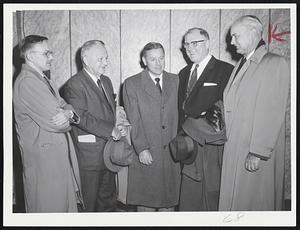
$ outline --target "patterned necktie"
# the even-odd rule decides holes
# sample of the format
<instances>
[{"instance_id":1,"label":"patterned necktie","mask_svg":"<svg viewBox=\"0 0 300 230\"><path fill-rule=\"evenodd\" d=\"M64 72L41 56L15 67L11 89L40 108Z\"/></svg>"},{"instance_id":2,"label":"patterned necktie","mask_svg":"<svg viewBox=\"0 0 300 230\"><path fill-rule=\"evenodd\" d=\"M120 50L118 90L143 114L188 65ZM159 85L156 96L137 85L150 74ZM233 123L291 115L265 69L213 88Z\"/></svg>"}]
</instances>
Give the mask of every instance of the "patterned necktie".
<instances>
[{"instance_id":1,"label":"patterned necktie","mask_svg":"<svg viewBox=\"0 0 300 230\"><path fill-rule=\"evenodd\" d=\"M45 80L52 94L56 97L56 94L48 79L44 74L43 77Z\"/></svg>"},{"instance_id":2,"label":"patterned necktie","mask_svg":"<svg viewBox=\"0 0 300 230\"><path fill-rule=\"evenodd\" d=\"M155 78L157 88L158 88L160 93L162 93L162 91L159 81L160 83L160 78Z\"/></svg>"},{"instance_id":3,"label":"patterned necktie","mask_svg":"<svg viewBox=\"0 0 300 230\"><path fill-rule=\"evenodd\" d=\"M107 102L110 106L112 109L112 104L110 102L109 98L103 85L100 79L97 79L97 83L99 87L99 88L102 92Z\"/></svg>"},{"instance_id":4,"label":"patterned necktie","mask_svg":"<svg viewBox=\"0 0 300 230\"><path fill-rule=\"evenodd\" d=\"M192 89L196 83L197 81L197 68L199 67L199 63L198 65L197 63L191 75L188 85L187 91L187 95L189 95L191 93Z\"/></svg>"}]
</instances>

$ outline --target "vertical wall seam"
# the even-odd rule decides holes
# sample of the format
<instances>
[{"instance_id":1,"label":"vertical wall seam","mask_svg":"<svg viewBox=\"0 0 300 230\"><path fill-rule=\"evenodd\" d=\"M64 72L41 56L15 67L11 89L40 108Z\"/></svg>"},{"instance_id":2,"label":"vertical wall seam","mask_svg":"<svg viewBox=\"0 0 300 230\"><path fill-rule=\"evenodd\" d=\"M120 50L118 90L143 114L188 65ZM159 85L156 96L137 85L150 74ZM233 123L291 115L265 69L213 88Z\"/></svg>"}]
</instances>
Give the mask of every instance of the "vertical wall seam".
<instances>
[{"instance_id":1,"label":"vertical wall seam","mask_svg":"<svg viewBox=\"0 0 300 230\"><path fill-rule=\"evenodd\" d=\"M121 49L122 41L121 26L121 16L122 10L119 10L119 39L120 37L119 47L120 63L120 85L121 87L122 81L122 53Z\"/></svg>"},{"instance_id":2,"label":"vertical wall seam","mask_svg":"<svg viewBox=\"0 0 300 230\"><path fill-rule=\"evenodd\" d=\"M70 62L70 78L72 75L72 45L71 41L72 43L71 34L71 10L69 10L69 35L70 49L69 48L70 52L70 58L69 56Z\"/></svg>"},{"instance_id":3,"label":"vertical wall seam","mask_svg":"<svg viewBox=\"0 0 300 230\"><path fill-rule=\"evenodd\" d=\"M219 11L219 37L218 35L219 39L219 59L221 59L221 8ZM226 38L225 41L226 43Z\"/></svg>"},{"instance_id":4,"label":"vertical wall seam","mask_svg":"<svg viewBox=\"0 0 300 230\"><path fill-rule=\"evenodd\" d=\"M269 27L271 23L271 9L267 10L269 11L268 19L267 30L267 45L268 43L267 47L268 53L270 50L270 44L272 43L269 43L269 35L270 37L269 32Z\"/></svg>"},{"instance_id":5,"label":"vertical wall seam","mask_svg":"<svg viewBox=\"0 0 300 230\"><path fill-rule=\"evenodd\" d=\"M169 43L169 72L172 72L171 60L172 54L172 49L171 51L172 45L171 47L172 39L172 33L171 29L172 23L171 25L172 15L172 11L170 8L169 13L169 35L170 33L169 40L170 38Z\"/></svg>"}]
</instances>

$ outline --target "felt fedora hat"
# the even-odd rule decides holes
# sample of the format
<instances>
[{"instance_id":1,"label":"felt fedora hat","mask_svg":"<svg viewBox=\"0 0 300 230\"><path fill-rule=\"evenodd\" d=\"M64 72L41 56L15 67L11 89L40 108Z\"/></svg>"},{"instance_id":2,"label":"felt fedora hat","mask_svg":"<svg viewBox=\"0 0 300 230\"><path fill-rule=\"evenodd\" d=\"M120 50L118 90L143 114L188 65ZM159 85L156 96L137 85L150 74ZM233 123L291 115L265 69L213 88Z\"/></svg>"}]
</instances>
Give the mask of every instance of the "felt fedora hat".
<instances>
[{"instance_id":1,"label":"felt fedora hat","mask_svg":"<svg viewBox=\"0 0 300 230\"><path fill-rule=\"evenodd\" d=\"M104 162L106 166L109 170L113 172L117 172L121 170L121 168L127 166L131 163L133 158L134 152L133 146L129 145L129 144L125 137L123 137L119 140L118 141L114 141L111 136L107 142L104 148L103 156Z\"/></svg>"},{"instance_id":2,"label":"felt fedora hat","mask_svg":"<svg viewBox=\"0 0 300 230\"><path fill-rule=\"evenodd\" d=\"M190 164L194 162L196 158L198 149L197 144L193 139L188 136L184 134L178 134L169 144L172 157L173 157L174 161L178 162L178 161L185 164Z\"/></svg>"}]
</instances>

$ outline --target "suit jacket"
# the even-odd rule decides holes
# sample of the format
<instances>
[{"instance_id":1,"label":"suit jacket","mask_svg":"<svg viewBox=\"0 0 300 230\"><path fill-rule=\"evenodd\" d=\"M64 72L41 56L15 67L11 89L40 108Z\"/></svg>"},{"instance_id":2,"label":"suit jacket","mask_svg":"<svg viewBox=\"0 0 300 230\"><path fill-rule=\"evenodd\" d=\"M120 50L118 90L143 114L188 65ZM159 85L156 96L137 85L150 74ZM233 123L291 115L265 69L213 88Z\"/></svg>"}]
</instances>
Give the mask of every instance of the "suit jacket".
<instances>
[{"instance_id":1,"label":"suit jacket","mask_svg":"<svg viewBox=\"0 0 300 230\"><path fill-rule=\"evenodd\" d=\"M177 99L178 77L172 73L163 72L162 81L163 85L161 94L146 69L140 73L125 80L123 91L124 105L129 121L132 125L131 136L132 142L137 154L146 149L149 149L153 159L152 165L144 165L139 162L137 155L134 155L133 162L129 166L128 193L127 200L129 204L142 205L152 207L169 207L178 204L180 180L180 166L172 160L169 148L169 142L176 136L178 119L177 108Z\"/></svg>"},{"instance_id":2,"label":"suit jacket","mask_svg":"<svg viewBox=\"0 0 300 230\"><path fill-rule=\"evenodd\" d=\"M226 85L231 73L234 67L230 64L217 59L212 56L192 90L189 96L186 99L186 93L192 64L188 65L180 71L179 76L178 104L179 118L179 125L178 127L180 130L183 123L187 116L190 116L194 118L198 118L202 112L206 111L209 108L219 100L222 99L223 91ZM217 85L211 86L204 86L204 83L214 83Z\"/></svg>"},{"instance_id":3,"label":"suit jacket","mask_svg":"<svg viewBox=\"0 0 300 230\"><path fill-rule=\"evenodd\" d=\"M74 108L79 115L81 120L79 124L73 127L72 134L73 134L74 142L77 148L79 167L84 170L98 170L105 169L103 158L103 153L104 147L108 139L111 135L115 122L115 102L113 96L113 87L110 79L102 74L101 79L109 98L108 101L102 90L101 91L85 70L84 69L70 78L63 87L63 91L64 97L68 103L72 104ZM96 140L93 142L80 142L78 138L85 135L94 135Z\"/></svg>"},{"instance_id":4,"label":"suit jacket","mask_svg":"<svg viewBox=\"0 0 300 230\"><path fill-rule=\"evenodd\" d=\"M74 187L80 190L80 180L76 154L70 134L71 126L55 126L50 121L53 116L57 114L57 109L60 108L74 110L71 105L69 105L60 97L56 88L52 86L55 91L56 96L52 94L46 80L34 69L27 64L23 64L21 72L15 82L13 99L17 133L18 135L22 158L23 168L25 200L26 212L77 212L76 197Z\"/></svg>"}]
</instances>

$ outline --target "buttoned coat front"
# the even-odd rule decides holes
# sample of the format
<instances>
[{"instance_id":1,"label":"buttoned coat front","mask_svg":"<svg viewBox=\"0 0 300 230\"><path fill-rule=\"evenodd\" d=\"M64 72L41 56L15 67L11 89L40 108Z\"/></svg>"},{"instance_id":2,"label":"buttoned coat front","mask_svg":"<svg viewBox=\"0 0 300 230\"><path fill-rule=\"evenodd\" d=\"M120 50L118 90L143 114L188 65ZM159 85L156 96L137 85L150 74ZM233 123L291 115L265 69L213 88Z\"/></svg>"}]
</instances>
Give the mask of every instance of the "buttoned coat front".
<instances>
[{"instance_id":1,"label":"buttoned coat front","mask_svg":"<svg viewBox=\"0 0 300 230\"><path fill-rule=\"evenodd\" d=\"M24 193L26 212L77 212L76 190L80 189L80 180L77 160L73 144L72 139L69 133L72 127L56 126L49 121L56 114L58 109L61 108L74 110L71 105L67 104L59 95L58 91L54 88L56 96L52 94L46 80L35 70L27 64L23 64L21 72L17 78L14 87L14 93L13 97L16 126L22 158L23 168Z\"/></svg>"},{"instance_id":2,"label":"buttoned coat front","mask_svg":"<svg viewBox=\"0 0 300 230\"><path fill-rule=\"evenodd\" d=\"M284 121L286 109L290 79L289 66L287 62L284 58L274 54L267 53L265 46L260 46L240 70L234 79L235 72L239 63L236 66L224 91L224 104L226 131L228 140L225 144L223 158L219 210L224 211L238 210L243 211L278 210L282 209L283 189L285 134L285 123ZM245 169L245 160L249 152L254 153L264 159L259 161L259 169L255 172L250 172Z\"/></svg>"},{"instance_id":3,"label":"buttoned coat front","mask_svg":"<svg viewBox=\"0 0 300 230\"><path fill-rule=\"evenodd\" d=\"M180 165L172 160L169 148L169 142L176 136L178 119L177 104L178 78L176 75L168 73L164 71L162 77L162 95L159 90L151 78L147 70L144 71L125 80L123 91L125 109L130 123L132 124L131 136L133 145L137 154L146 149L149 149L153 159L152 165L144 165L139 162L138 155L134 156L132 164L129 167L127 200L129 204L139 205L158 208L174 206L178 204L180 180Z\"/></svg>"}]
</instances>

